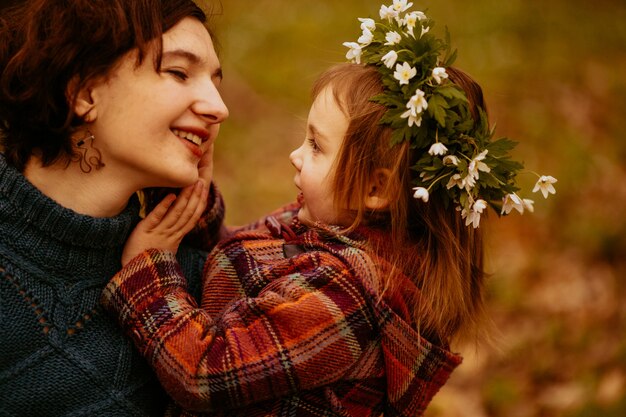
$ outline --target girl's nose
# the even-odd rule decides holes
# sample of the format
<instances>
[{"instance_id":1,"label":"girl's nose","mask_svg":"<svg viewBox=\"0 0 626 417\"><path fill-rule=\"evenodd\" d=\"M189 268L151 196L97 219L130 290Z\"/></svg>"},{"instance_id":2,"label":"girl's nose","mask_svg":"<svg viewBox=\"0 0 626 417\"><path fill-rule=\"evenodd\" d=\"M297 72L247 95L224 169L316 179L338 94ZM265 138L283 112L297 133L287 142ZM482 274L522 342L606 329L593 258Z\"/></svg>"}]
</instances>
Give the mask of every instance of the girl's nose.
<instances>
[{"instance_id":1,"label":"girl's nose","mask_svg":"<svg viewBox=\"0 0 626 417\"><path fill-rule=\"evenodd\" d=\"M300 153L302 146L299 147L292 151L289 157L292 164L299 172L301 170L302 160L300 154Z\"/></svg>"}]
</instances>

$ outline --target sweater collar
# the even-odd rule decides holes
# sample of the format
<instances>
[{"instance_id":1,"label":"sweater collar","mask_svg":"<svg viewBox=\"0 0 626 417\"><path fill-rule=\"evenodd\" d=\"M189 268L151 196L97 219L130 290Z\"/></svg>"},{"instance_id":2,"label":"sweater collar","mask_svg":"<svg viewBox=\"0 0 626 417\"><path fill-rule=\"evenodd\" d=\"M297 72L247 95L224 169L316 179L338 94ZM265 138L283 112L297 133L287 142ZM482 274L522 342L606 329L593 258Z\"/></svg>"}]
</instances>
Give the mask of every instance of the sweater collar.
<instances>
[{"instance_id":1,"label":"sweater collar","mask_svg":"<svg viewBox=\"0 0 626 417\"><path fill-rule=\"evenodd\" d=\"M131 229L138 222L139 202L134 196L124 211L115 217L105 218L97 218L80 214L61 206L38 190L19 172L7 163L4 156L0 155L0 225L3 235L0 239L10 248L11 256L23 257L22 262L34 262L39 264L40 268L47 271L52 268L62 274L69 273L73 276L92 273L101 266L113 265L118 268L121 249Z\"/></svg>"}]
</instances>

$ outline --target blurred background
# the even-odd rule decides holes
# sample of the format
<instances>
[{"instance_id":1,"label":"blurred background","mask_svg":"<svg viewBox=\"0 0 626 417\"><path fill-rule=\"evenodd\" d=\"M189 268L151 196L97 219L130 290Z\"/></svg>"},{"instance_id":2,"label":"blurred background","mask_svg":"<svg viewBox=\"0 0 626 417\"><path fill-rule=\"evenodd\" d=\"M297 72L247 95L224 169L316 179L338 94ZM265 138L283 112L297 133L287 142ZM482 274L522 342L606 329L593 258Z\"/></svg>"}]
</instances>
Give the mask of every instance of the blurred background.
<instances>
[{"instance_id":1,"label":"blurred background","mask_svg":"<svg viewBox=\"0 0 626 417\"><path fill-rule=\"evenodd\" d=\"M493 213L486 223L489 280L488 297L490 314L494 323L494 346L459 346L466 359L435 399L427 414L431 417L553 417L626 417L626 171L626 0L438 0L414 1L414 9L426 11L437 23L433 31L442 36L446 25L459 52L456 64L474 76L483 87L497 134L520 141L514 155L530 170L558 178L556 195L545 201L540 194L528 195L537 177L521 174L526 196L535 199L535 213L499 218ZM222 128L216 151L216 177L227 202L227 220L231 225L247 222L296 197L288 154L302 142L310 98L309 89L316 76L328 66L345 60L344 41L355 41L360 33L357 17L376 17L381 3L371 0L326 0L306 1L260 0L223 0L222 16L216 18L225 77L222 91L232 114Z\"/></svg>"}]
</instances>

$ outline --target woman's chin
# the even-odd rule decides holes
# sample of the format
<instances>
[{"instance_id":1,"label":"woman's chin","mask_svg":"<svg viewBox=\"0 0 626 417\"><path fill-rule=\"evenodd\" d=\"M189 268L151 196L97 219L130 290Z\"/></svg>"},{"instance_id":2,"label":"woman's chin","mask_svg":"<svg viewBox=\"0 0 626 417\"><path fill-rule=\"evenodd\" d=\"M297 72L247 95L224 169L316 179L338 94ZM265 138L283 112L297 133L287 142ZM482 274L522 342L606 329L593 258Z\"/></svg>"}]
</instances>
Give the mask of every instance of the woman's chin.
<instances>
[{"instance_id":1,"label":"woman's chin","mask_svg":"<svg viewBox=\"0 0 626 417\"><path fill-rule=\"evenodd\" d=\"M176 188L183 188L190 185L194 184L199 180L199 175L196 168L196 170L185 175L179 175L182 173L179 172L174 175L167 176L161 177L161 181L152 181L157 184L150 186L153 187Z\"/></svg>"}]
</instances>

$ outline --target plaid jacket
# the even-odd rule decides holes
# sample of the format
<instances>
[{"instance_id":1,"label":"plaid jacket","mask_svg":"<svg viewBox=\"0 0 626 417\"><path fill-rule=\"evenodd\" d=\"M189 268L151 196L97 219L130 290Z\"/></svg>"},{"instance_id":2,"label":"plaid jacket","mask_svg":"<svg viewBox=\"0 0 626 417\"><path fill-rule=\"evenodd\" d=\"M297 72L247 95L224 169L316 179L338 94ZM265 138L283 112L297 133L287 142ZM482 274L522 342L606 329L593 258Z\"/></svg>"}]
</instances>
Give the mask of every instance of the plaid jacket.
<instances>
[{"instance_id":1,"label":"plaid jacket","mask_svg":"<svg viewBox=\"0 0 626 417\"><path fill-rule=\"evenodd\" d=\"M151 249L138 256L114 277L103 293L103 305L117 314L121 324L155 370L162 384L177 404L171 410L171 415L190 416L372 416L419 416L462 358L422 338L408 323L403 299L381 299L372 284L383 263L368 252L368 239L375 238L370 230L362 230L349 236L338 235L331 230L316 230L304 227L294 219L291 229L269 220L268 227L249 228L221 241L210 254L204 269L203 295L199 307L186 290L186 283L173 253ZM285 219L296 212L298 206L291 206L280 215Z\"/></svg>"}]
</instances>

